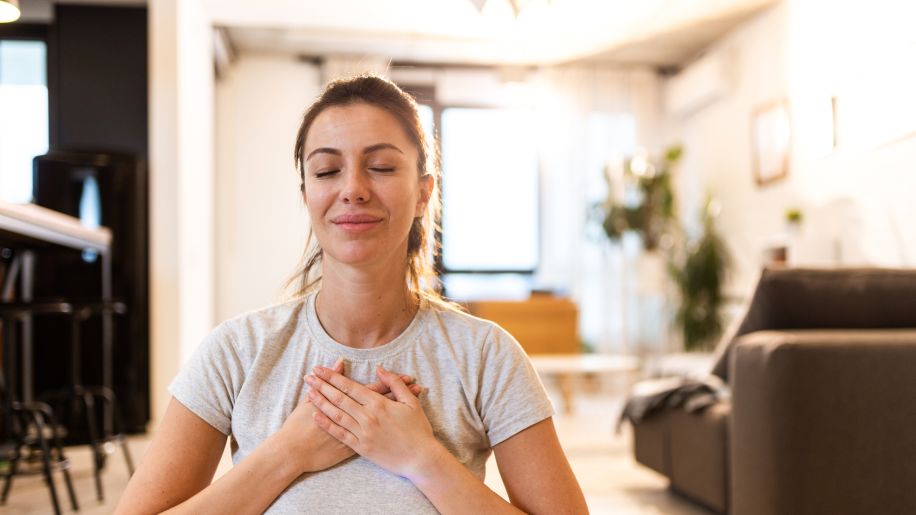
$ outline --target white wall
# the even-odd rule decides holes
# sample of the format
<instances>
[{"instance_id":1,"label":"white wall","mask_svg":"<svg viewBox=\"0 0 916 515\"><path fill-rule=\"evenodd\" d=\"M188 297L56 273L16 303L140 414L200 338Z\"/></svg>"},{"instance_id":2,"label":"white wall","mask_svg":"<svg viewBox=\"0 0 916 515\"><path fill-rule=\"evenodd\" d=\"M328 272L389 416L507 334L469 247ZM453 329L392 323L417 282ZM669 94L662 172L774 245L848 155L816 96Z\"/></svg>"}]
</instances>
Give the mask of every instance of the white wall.
<instances>
[{"instance_id":1,"label":"white wall","mask_svg":"<svg viewBox=\"0 0 916 515\"><path fill-rule=\"evenodd\" d=\"M282 300L284 283L295 271L303 250L308 229L307 215L299 194L299 179L294 167L293 152L296 133L304 111L320 92L320 75L317 67L286 55L243 54L226 75L216 83L216 190L217 194L216 317L220 321Z\"/></svg>"},{"instance_id":2,"label":"white wall","mask_svg":"<svg viewBox=\"0 0 916 515\"><path fill-rule=\"evenodd\" d=\"M901 19L912 19L914 8L894 2L853 3L788 0L743 25L714 46L708 56L734 59L735 67L732 91L708 106L683 118L671 113L668 127L669 139L683 141L686 152L679 180L684 217L694 219L705 191L713 192L723 204L718 223L736 262L729 291L740 296L748 293L762 264L761 253L766 246L786 237L792 246L790 260L795 265L853 265L916 266L916 202L916 174L912 173L916 156L916 101L911 93L916 87L916 37L908 34ZM789 177L759 188L752 178L751 115L759 106L784 98L788 100L793 133ZM785 212L792 207L802 209L805 219L799 236L786 236ZM830 98L837 97L839 146L832 148Z\"/></svg>"},{"instance_id":3,"label":"white wall","mask_svg":"<svg viewBox=\"0 0 916 515\"><path fill-rule=\"evenodd\" d=\"M209 18L196 0L150 0L149 6L150 52L149 75L150 105L150 218L151 394L153 423L161 416L168 400L167 386L185 360L213 325L213 74Z\"/></svg>"}]
</instances>

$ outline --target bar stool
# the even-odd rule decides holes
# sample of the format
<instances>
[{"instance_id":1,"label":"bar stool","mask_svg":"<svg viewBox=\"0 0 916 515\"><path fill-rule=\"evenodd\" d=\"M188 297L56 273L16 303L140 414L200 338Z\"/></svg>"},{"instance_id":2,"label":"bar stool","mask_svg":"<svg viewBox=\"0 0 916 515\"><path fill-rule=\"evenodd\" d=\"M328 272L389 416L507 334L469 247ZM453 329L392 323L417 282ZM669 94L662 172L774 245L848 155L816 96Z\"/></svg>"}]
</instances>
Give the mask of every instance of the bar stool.
<instances>
[{"instance_id":1,"label":"bar stool","mask_svg":"<svg viewBox=\"0 0 916 515\"><path fill-rule=\"evenodd\" d=\"M126 304L119 302L83 301L67 300L72 310L70 314L71 330L70 355L70 385L58 391L41 396L43 400L59 407L58 413L64 413L63 403L69 404L69 411L71 415L82 410L85 415L91 448L92 448L97 499L103 501L104 497L100 472L104 469L108 452L106 448L109 443L117 443L121 448L130 477L135 469L123 430L124 426L119 406L113 390L105 386L82 384L81 363L82 359L81 324L94 316L102 315L107 312L121 316L127 312ZM107 421L103 421L100 432L98 426L98 418L96 414L96 400L103 402L103 415L107 406L107 412L112 414L114 427L109 427Z\"/></svg>"},{"instance_id":2,"label":"bar stool","mask_svg":"<svg viewBox=\"0 0 916 515\"><path fill-rule=\"evenodd\" d=\"M8 468L4 474L4 482L0 499L0 505L5 504L15 476L27 472L20 469L21 461L31 462L40 459L42 464L41 471L48 487L55 514L59 515L61 511L52 474L54 468L62 471L72 509L77 512L79 508L69 471L70 463L65 456L59 433L59 427L51 409L47 404L39 402L22 403L16 400L12 391L7 388L4 373L0 369L0 394L2 398L5 432L5 439L0 446L0 458L8 461ZM4 355L8 370L14 375L16 366L15 333L9 318L3 318L4 340Z\"/></svg>"},{"instance_id":3,"label":"bar stool","mask_svg":"<svg viewBox=\"0 0 916 515\"><path fill-rule=\"evenodd\" d=\"M104 500L101 472L105 465L107 455L106 448L112 442L120 444L130 476L134 473L133 463L123 430L123 424L119 407L114 393L108 386L82 385L82 330L82 324L91 317L108 313L122 315L128 311L122 302L79 301L69 300L63 301L34 301L18 303L0 303L0 316L4 321L22 319L27 316L44 315L68 316L70 323L70 384L60 390L42 396L42 400L57 408L57 413L70 415L70 420L75 420L82 414L85 418L90 444L93 455L93 469L98 501ZM103 413L112 413L114 428L110 427L105 416L100 432L98 425L99 420L96 409L98 399L103 405Z\"/></svg>"}]
</instances>

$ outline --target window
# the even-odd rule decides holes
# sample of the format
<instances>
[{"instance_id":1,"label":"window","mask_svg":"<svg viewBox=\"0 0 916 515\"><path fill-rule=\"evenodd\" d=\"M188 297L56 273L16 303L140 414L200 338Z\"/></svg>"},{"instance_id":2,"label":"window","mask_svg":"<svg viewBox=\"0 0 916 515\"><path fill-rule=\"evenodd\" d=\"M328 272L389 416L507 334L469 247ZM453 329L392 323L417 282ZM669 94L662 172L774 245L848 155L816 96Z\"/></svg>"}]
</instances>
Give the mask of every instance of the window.
<instances>
[{"instance_id":1,"label":"window","mask_svg":"<svg viewBox=\"0 0 916 515\"><path fill-rule=\"evenodd\" d=\"M46 45L44 41L28 40L0 39L0 114L0 170L0 200L19 203L30 202L32 198L32 158L47 152L49 143L48 124L48 93L46 75Z\"/></svg>"},{"instance_id":2,"label":"window","mask_svg":"<svg viewBox=\"0 0 916 515\"><path fill-rule=\"evenodd\" d=\"M530 111L517 109L445 108L441 117L441 144L443 177L442 262L445 272L534 272L539 260L539 194L538 163L533 131L533 117Z\"/></svg>"}]
</instances>

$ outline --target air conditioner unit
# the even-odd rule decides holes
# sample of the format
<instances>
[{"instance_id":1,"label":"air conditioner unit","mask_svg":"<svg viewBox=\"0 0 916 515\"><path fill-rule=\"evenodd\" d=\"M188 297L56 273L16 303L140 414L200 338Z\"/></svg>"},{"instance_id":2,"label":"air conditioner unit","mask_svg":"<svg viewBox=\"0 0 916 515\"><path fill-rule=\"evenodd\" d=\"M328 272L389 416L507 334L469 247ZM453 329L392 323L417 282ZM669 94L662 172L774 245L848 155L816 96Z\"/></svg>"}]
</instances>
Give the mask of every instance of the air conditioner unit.
<instances>
[{"instance_id":1,"label":"air conditioner unit","mask_svg":"<svg viewBox=\"0 0 916 515\"><path fill-rule=\"evenodd\" d=\"M731 93L735 85L734 81L737 59L733 52L716 52L702 57L677 74L667 80L664 87L664 96L666 112L670 115L680 117L685 117L689 116Z\"/></svg>"}]
</instances>

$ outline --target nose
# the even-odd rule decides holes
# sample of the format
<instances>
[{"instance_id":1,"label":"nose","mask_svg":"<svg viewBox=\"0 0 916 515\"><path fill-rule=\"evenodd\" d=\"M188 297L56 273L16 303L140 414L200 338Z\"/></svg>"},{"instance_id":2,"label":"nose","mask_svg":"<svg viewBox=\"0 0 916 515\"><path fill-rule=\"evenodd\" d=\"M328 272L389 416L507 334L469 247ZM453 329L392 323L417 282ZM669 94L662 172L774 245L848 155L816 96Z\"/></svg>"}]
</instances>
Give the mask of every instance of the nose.
<instances>
[{"instance_id":1,"label":"nose","mask_svg":"<svg viewBox=\"0 0 916 515\"><path fill-rule=\"evenodd\" d=\"M341 200L345 203L353 203L360 204L368 202L371 197L370 190L365 175L358 170L353 170L345 174L345 181L341 193Z\"/></svg>"}]
</instances>

